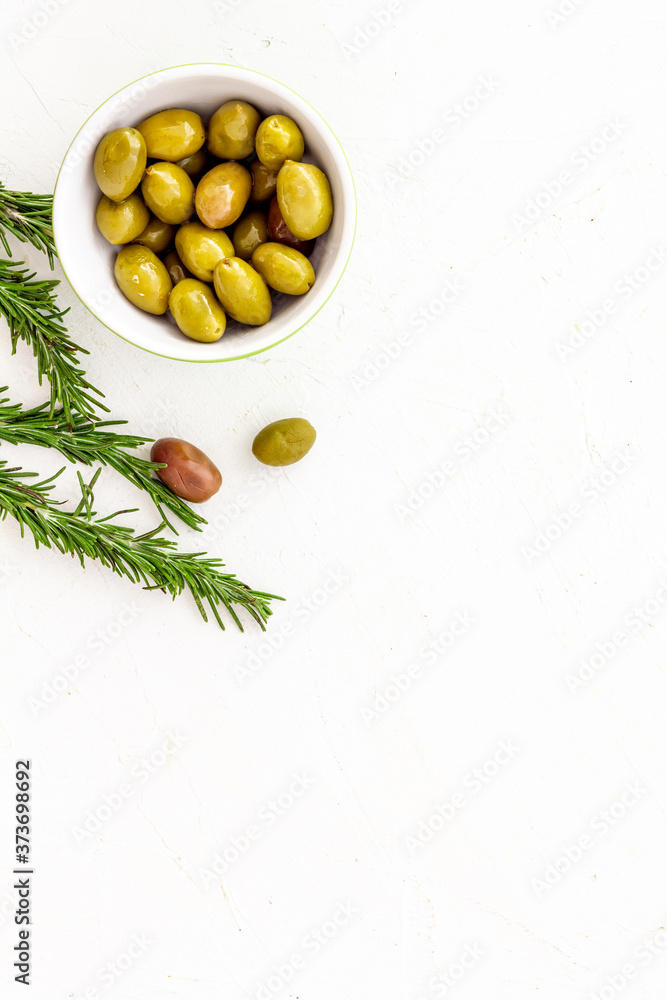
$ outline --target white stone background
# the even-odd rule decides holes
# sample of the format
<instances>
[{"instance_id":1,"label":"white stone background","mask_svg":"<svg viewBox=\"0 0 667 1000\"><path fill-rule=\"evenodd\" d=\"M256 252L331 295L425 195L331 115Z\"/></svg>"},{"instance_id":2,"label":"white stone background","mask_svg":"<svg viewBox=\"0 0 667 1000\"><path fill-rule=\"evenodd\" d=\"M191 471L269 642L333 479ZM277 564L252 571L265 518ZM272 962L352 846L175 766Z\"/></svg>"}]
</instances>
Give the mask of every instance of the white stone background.
<instances>
[{"instance_id":1,"label":"white stone background","mask_svg":"<svg viewBox=\"0 0 667 1000\"><path fill-rule=\"evenodd\" d=\"M243 634L202 623L187 597L177 602L20 540L15 523L0 523L1 727L0 973L7 998L26 994L13 980L13 764L25 755L34 762L34 1000L189 1000L368 997L414 1000L662 999L667 969L665 711L665 447L667 331L663 265L641 270L667 243L667 5L656 0L592 0L554 1L416 0L388 3L132 0L4 0L0 13L0 177L11 187L51 192L63 154L86 116L113 91L155 68L195 61L231 62L267 73L300 92L323 113L345 145L359 190L356 250L338 292L305 331L267 354L228 366L188 366L142 353L100 326L62 285L72 336L89 348L88 374L138 433L185 436L211 454L223 470L224 488L205 510L218 527L204 544L250 584L286 596L268 628L275 652L252 623ZM317 446L305 462L267 478L249 452L253 436L265 422L305 414L319 430ZM12 359L4 337L0 381L28 404L42 399L26 349ZM132 795L82 843L76 829L129 779ZM97 496L100 511L137 504L131 488L108 472ZM82 654L89 663L47 709L30 702ZM57 456L3 445L0 453L45 473L61 466ZM440 656L426 650L459 614L475 620ZM173 738L147 781L139 763L165 743ZM336 914L341 927L320 947L312 936ZM320 588L334 573L347 579L322 604ZM291 802L293 774L305 774L312 787ZM130 962L124 958L135 933L151 943ZM398 697L394 682L413 664L421 669ZM421 158L418 146L440 127L443 141ZM235 857L233 846L254 823L258 837ZM410 157L415 166L393 186L391 168ZM444 308L441 299L454 278L466 289ZM502 741L517 749L503 765L491 763ZM130 626L114 628L125 604L138 609ZM615 311L601 322L585 323L609 299ZM154 525L152 508L142 501L136 524ZM39 253L22 250L31 266L48 275ZM493 80L491 97L474 99L481 79ZM286 809L269 824L270 802L281 796ZM98 653L98 630L121 633ZM447 474L434 490L426 477L447 463ZM201 549L201 539L185 528L180 544ZM598 653L586 683L571 680ZM59 495L75 496L70 468Z\"/></svg>"}]
</instances>

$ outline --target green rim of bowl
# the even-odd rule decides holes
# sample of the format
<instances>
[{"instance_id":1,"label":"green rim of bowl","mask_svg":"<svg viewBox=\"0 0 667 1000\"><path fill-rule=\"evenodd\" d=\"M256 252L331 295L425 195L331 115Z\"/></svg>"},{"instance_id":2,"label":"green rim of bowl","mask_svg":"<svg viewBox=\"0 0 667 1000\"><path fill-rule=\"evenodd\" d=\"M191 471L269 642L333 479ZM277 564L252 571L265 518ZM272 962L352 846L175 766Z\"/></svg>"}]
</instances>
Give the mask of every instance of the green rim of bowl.
<instances>
[{"instance_id":1,"label":"green rim of bowl","mask_svg":"<svg viewBox=\"0 0 667 1000\"><path fill-rule=\"evenodd\" d=\"M54 191L54 196L57 189L59 178L70 150L80 132L101 107L122 91L145 79L170 70L184 68L191 66L227 66L233 69L239 69L270 80L294 94L312 109L326 124L339 146L349 171L354 197L354 229L348 257L344 263L339 277L327 298L313 315L293 331L274 343L265 347L248 353L226 358L208 359L186 359L160 353L141 346L119 333L102 320L84 301L78 293L58 255L60 266L71 288L86 310L103 326L116 336L140 350L155 356L184 363L207 364L217 364L246 359L273 349L292 337L310 323L327 305L339 285L346 270L353 251L357 231L358 211L356 187L352 170L343 146L334 131L321 113L297 91L269 75L235 64L207 62L179 64L161 69L138 78L120 88L103 101L86 119L74 137L66 152L57 175ZM57 243L54 232L54 242L57 250Z\"/></svg>"}]
</instances>

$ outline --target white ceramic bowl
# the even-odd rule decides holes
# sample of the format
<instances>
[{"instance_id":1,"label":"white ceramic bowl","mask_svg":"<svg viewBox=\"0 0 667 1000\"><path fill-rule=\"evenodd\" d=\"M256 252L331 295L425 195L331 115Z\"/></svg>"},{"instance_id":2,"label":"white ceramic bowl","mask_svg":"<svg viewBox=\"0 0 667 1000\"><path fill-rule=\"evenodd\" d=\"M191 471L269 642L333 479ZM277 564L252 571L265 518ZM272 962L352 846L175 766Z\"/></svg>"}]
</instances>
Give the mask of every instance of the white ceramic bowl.
<instances>
[{"instance_id":1,"label":"white ceramic bowl","mask_svg":"<svg viewBox=\"0 0 667 1000\"><path fill-rule=\"evenodd\" d=\"M93 315L120 337L145 350L164 357L193 362L219 362L247 357L274 347L306 325L330 298L342 275L350 256L356 227L356 196L351 170L339 141L319 113L294 91L262 74L230 65L207 63L178 66L155 72L123 88L98 108L82 127L69 148L58 175L54 200L54 234L61 265L76 294ZM109 245L97 230L94 211L101 196L94 179L92 166L95 149L104 135L114 128L138 123L159 110L178 106L198 111L206 121L224 101L240 98L254 104L263 115L282 113L294 118L303 132L306 144L305 160L317 163L330 179L334 201L334 218L329 231L318 239L312 260L316 273L316 284L304 297L278 296L271 320L264 327L248 328L230 321L223 337L213 344L200 344L184 336L168 317L154 317L132 306L118 290L112 272L117 249Z\"/></svg>"}]
</instances>

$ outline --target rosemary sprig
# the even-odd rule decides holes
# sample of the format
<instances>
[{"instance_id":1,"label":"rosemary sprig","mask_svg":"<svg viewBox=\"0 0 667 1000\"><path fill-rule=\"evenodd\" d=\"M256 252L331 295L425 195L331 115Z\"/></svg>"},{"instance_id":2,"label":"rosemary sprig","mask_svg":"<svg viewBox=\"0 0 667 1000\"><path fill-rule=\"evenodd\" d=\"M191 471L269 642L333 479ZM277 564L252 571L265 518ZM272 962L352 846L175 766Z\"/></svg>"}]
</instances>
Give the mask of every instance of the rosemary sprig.
<instances>
[{"instance_id":1,"label":"rosemary sprig","mask_svg":"<svg viewBox=\"0 0 667 1000\"><path fill-rule=\"evenodd\" d=\"M104 395L88 382L77 358L77 352L84 354L90 353L70 339L62 321L68 310L61 311L57 306L53 292L59 282L52 280L33 280L36 275L21 267L22 262L14 262L0 259L0 313L7 319L14 353L20 338L30 346L37 361L39 382L46 376L51 386L50 412L55 412L57 404L61 403L68 422L72 421L74 412L94 419L97 408L109 411L96 397Z\"/></svg>"},{"instance_id":2,"label":"rosemary sprig","mask_svg":"<svg viewBox=\"0 0 667 1000\"><path fill-rule=\"evenodd\" d=\"M53 199L52 195L35 195L31 193L10 191L0 181L0 241L8 256L12 256L6 233L9 233L22 242L26 242L45 252L48 256L50 266L53 270L56 253L54 240L52 219Z\"/></svg>"},{"instance_id":3,"label":"rosemary sprig","mask_svg":"<svg viewBox=\"0 0 667 1000\"><path fill-rule=\"evenodd\" d=\"M140 536L130 527L110 523L118 514L99 518L93 510L93 489L102 469L98 468L88 485L78 472L82 498L74 511L67 511L50 495L58 475L33 483L39 474L12 467L0 459L0 521L10 516L18 522L22 536L31 533L37 548L41 545L75 555L84 566L86 559L94 559L118 574L149 589L162 589L174 598L189 590L203 618L208 621L207 608L223 629L220 612L223 608L243 631L237 611L243 610L264 629L272 610L269 602L283 598L254 590L224 571L222 561L202 553L180 553L173 542L159 533L170 526L162 508L166 508L194 528L207 522L152 476L158 466L131 453L148 439L115 431L124 421L100 421L99 411L110 411L98 398L104 395L86 379L78 356L89 353L71 340L62 322L67 311L57 308L54 291L59 282L37 280L23 264L0 259L0 313L8 322L14 353L21 338L30 346L37 361L39 381L46 375L51 387L50 402L27 411L5 399L0 400L0 440L37 444L54 448L70 461L110 466L152 497L161 515L161 523L155 530ZM55 251L52 229L52 197L8 192L0 184L0 243L11 257L7 233L46 251L53 268Z\"/></svg>"},{"instance_id":4,"label":"rosemary sprig","mask_svg":"<svg viewBox=\"0 0 667 1000\"><path fill-rule=\"evenodd\" d=\"M74 555L84 567L86 559L95 559L118 574L148 589L161 589L175 598L187 590L193 598L204 620L208 622L207 607L221 627L225 627L219 610L223 607L242 632L244 628L236 610L242 610L251 616L263 630L272 612L270 601L282 599L267 593L254 591L231 574L223 573L224 562L203 553L180 553L173 542L160 535L163 524L153 531L139 536L129 527L110 523L117 514L99 519L93 509L93 489L101 470L97 470L89 485L78 474L83 497L74 511L65 511L50 495L59 474L32 484L38 474L10 467L6 461L0 459L0 519L10 516L18 522L22 537L28 532L33 536L37 549L41 545Z\"/></svg>"},{"instance_id":5,"label":"rosemary sprig","mask_svg":"<svg viewBox=\"0 0 667 1000\"><path fill-rule=\"evenodd\" d=\"M177 533L165 515L163 508L168 509L190 527L198 530L207 521L154 476L154 472L163 466L145 459L133 453L136 449L149 443L149 439L135 435L121 434L108 429L124 425L125 421L93 421L75 415L69 422L62 408L52 413L47 403L25 411L21 404L14 404L7 398L0 398L0 439L12 444L26 443L55 449L71 462L80 462L90 467L98 462L111 467L139 489L147 492L155 504L163 522ZM0 395L8 389L0 386Z\"/></svg>"}]
</instances>

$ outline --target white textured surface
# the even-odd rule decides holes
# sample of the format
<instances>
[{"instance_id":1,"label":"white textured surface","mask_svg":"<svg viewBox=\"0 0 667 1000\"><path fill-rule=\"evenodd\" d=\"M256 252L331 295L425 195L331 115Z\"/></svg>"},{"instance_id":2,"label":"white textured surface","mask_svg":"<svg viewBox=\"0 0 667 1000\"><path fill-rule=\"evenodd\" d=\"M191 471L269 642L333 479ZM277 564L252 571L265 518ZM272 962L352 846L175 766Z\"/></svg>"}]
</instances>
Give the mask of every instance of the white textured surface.
<instances>
[{"instance_id":1,"label":"white textured surface","mask_svg":"<svg viewBox=\"0 0 667 1000\"><path fill-rule=\"evenodd\" d=\"M273 75L310 99L341 137L355 172L361 209L356 249L338 293L306 331L267 355L229 366L186 367L141 353L98 326L64 287L73 335L92 349L88 371L135 429L190 438L218 460L226 483L206 512L216 524L207 542L245 580L288 597L270 625L276 651L244 682L238 670L262 649L259 631L221 633L199 621L193 606L136 590L93 565L84 572L59 554L35 552L10 523L1 523L2 775L0 975L5 996L24 995L11 981L11 772L14 759L29 754L35 766L35 999L236 1000L268 996L261 984L300 957L277 997L538 1000L663 997L667 962L665 724L665 460L666 272L651 252L667 245L667 10L655 0L586 0L556 27L544 2L404 2L362 52L345 51L381 7L318 0L207 2L68 0L28 44L11 40L39 4L5 0L1 11L0 176L13 186L50 191L63 153L87 114L115 89L155 68L195 60L231 61ZM271 419L302 412L318 427L318 445L308 460L285 473L264 475L249 453L253 433ZM0 349L2 381L29 403L40 398L26 351L10 360L6 337ZM48 709L34 714L27 700L82 654L89 664ZM75 829L125 783L130 791L121 809L80 845ZM389 187L387 173L438 128L441 143L407 179ZM135 933L152 942L113 985L97 971L126 952ZM397 701L371 721L368 710L413 663L422 670ZM567 356L557 349L605 302L610 317ZM214 879L201 875L213 862L253 826L251 844ZM170 732L186 739L147 780L140 761L161 747ZM100 493L99 507L134 504L135 497L110 473ZM103 651L97 631L109 629L126 604L139 611ZM538 881L578 844L581 857L546 890ZM435 495L408 513L399 510L437 468ZM612 643L588 682L570 690L582 662ZM27 467L58 468L58 459L22 448L15 457ZM458 617L459 636L440 656L427 649ZM530 225L515 219L547 185L552 189ZM658 268L630 294L625 277L649 261ZM312 935L336 914L340 927L323 947ZM411 851L406 838L441 824L429 844ZM551 537L538 557L527 551L543 531ZM451 989L462 954L471 967ZM463 123L454 106L478 106Z\"/></svg>"}]
</instances>

